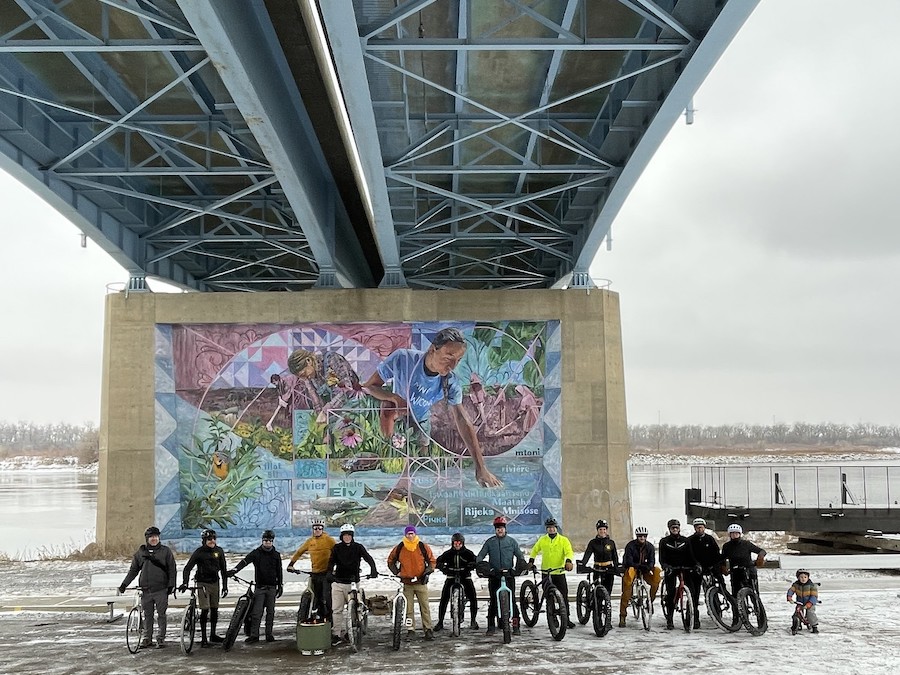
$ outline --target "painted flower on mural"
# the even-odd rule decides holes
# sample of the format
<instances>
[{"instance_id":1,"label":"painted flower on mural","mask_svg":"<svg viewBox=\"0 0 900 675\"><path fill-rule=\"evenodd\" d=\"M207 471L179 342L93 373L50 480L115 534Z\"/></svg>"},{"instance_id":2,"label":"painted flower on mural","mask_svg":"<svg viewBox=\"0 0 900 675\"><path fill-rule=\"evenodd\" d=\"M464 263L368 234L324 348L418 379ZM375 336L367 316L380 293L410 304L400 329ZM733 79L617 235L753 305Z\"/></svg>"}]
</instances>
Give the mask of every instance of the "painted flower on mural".
<instances>
[{"instance_id":1,"label":"painted flower on mural","mask_svg":"<svg viewBox=\"0 0 900 675\"><path fill-rule=\"evenodd\" d=\"M344 447L355 448L361 444L363 439L356 429L352 428L348 428L342 433L340 441Z\"/></svg>"},{"instance_id":2,"label":"painted flower on mural","mask_svg":"<svg viewBox=\"0 0 900 675\"><path fill-rule=\"evenodd\" d=\"M394 434L391 438L391 443L394 448L399 450L406 446L407 440L405 436L398 434Z\"/></svg>"}]
</instances>

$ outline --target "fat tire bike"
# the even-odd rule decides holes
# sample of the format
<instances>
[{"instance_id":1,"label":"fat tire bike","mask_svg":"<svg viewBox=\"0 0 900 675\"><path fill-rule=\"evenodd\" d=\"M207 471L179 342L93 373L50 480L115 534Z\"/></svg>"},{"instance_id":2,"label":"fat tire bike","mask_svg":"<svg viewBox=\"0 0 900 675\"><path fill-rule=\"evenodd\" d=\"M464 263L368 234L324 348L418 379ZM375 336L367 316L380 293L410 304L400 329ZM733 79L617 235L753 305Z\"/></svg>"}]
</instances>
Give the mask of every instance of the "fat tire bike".
<instances>
[{"instance_id":1,"label":"fat tire bike","mask_svg":"<svg viewBox=\"0 0 900 675\"><path fill-rule=\"evenodd\" d=\"M354 652L360 652L362 645L362 639L368 630L368 608L364 590L360 589L357 581L351 581L347 604L347 619L346 634L349 639L350 645Z\"/></svg>"},{"instance_id":2,"label":"fat tire bike","mask_svg":"<svg viewBox=\"0 0 900 675\"><path fill-rule=\"evenodd\" d=\"M190 599L181 616L179 641L181 650L184 655L189 655L193 648L195 641L197 626L199 622L199 615L197 595L198 589L196 582L187 589L190 591ZM205 593L205 589L199 589L200 591Z\"/></svg>"},{"instance_id":3,"label":"fat tire bike","mask_svg":"<svg viewBox=\"0 0 900 675\"><path fill-rule=\"evenodd\" d=\"M446 567L444 571L448 574L448 576L452 575L453 581L451 587L449 601L449 606L451 622L451 635L458 638L461 634L461 629L464 621L466 604L466 597L465 588L462 582L462 574L468 570L466 568Z\"/></svg>"},{"instance_id":4,"label":"fat tire bike","mask_svg":"<svg viewBox=\"0 0 900 675\"><path fill-rule=\"evenodd\" d=\"M580 581L576 595L576 614L580 624L584 625L593 618L592 624L597 637L604 637L611 629L612 612L611 599L608 591L601 581L601 574L616 574L614 567L608 566L589 568L585 566L578 565L578 573L587 574L587 579Z\"/></svg>"},{"instance_id":5,"label":"fat tire bike","mask_svg":"<svg viewBox=\"0 0 900 675\"><path fill-rule=\"evenodd\" d=\"M693 630L694 608L692 596L685 580L685 575L691 572L694 568L680 567L673 567L667 576L666 581L667 584L676 584L674 594L672 600L673 606L667 608L667 622L673 618L676 612L680 615L682 626L685 632L689 633Z\"/></svg>"},{"instance_id":6,"label":"fat tire bike","mask_svg":"<svg viewBox=\"0 0 900 675\"><path fill-rule=\"evenodd\" d=\"M391 625L392 647L395 651L401 648L404 631L412 627L410 623L406 621L407 600L403 592L403 584L399 577L393 575L392 579L398 584L396 593L391 603Z\"/></svg>"},{"instance_id":7,"label":"fat tire bike","mask_svg":"<svg viewBox=\"0 0 900 675\"><path fill-rule=\"evenodd\" d=\"M568 621L568 611L566 602L558 588L554 585L551 574L565 573L565 567L542 569L540 581L536 583L537 571L533 569L532 574L533 578L523 581L520 588L520 612L523 620L529 628L535 626L544 605L549 631L555 641L560 641L565 637Z\"/></svg>"},{"instance_id":8,"label":"fat tire bike","mask_svg":"<svg viewBox=\"0 0 900 675\"><path fill-rule=\"evenodd\" d=\"M631 597L629 603L635 618L640 620L643 628L646 632L650 630L651 618L653 614L653 609L650 597L650 591L647 583L640 572L635 568L635 576L631 586Z\"/></svg>"},{"instance_id":9,"label":"fat tire bike","mask_svg":"<svg viewBox=\"0 0 900 675\"><path fill-rule=\"evenodd\" d=\"M320 622L320 616L325 614L323 605L315 593L312 581L312 572L305 570L287 569L289 573L301 575L307 575L308 581L306 589L302 592L299 603L296 619L296 624L307 623L316 623Z\"/></svg>"},{"instance_id":10,"label":"fat tire bike","mask_svg":"<svg viewBox=\"0 0 900 675\"><path fill-rule=\"evenodd\" d=\"M499 587L496 592L497 604L498 622L502 632L503 639L503 643L507 644L511 643L512 635L512 611L513 593L506 582L506 577L512 573L511 570L501 570Z\"/></svg>"},{"instance_id":11,"label":"fat tire bike","mask_svg":"<svg viewBox=\"0 0 900 675\"><path fill-rule=\"evenodd\" d=\"M718 627L729 633L738 631L742 624L736 601L725 586L723 577L711 568L705 568L702 575L701 592L705 600L707 613Z\"/></svg>"},{"instance_id":12,"label":"fat tire bike","mask_svg":"<svg viewBox=\"0 0 900 675\"><path fill-rule=\"evenodd\" d=\"M737 594L737 605L742 624L751 635L758 636L764 634L768 628L766 612L758 591L758 581L755 576L751 576L746 567L736 566L732 568L732 575L736 569L743 572L742 585Z\"/></svg>"},{"instance_id":13,"label":"fat tire bike","mask_svg":"<svg viewBox=\"0 0 900 675\"><path fill-rule=\"evenodd\" d=\"M142 648L141 644L143 636L144 620L142 606L142 597L143 593L140 588L129 588L128 590L135 590L134 605L128 613L125 624L125 631L126 645L128 650L131 654L135 654Z\"/></svg>"},{"instance_id":14,"label":"fat tire bike","mask_svg":"<svg viewBox=\"0 0 900 675\"><path fill-rule=\"evenodd\" d=\"M231 617L223 642L223 649L226 651L230 650L234 644L242 628L247 636L250 634L250 620L249 613L253 602L254 594L255 582L246 580L236 576L232 576L235 580L246 585L247 589L238 599Z\"/></svg>"}]
</instances>

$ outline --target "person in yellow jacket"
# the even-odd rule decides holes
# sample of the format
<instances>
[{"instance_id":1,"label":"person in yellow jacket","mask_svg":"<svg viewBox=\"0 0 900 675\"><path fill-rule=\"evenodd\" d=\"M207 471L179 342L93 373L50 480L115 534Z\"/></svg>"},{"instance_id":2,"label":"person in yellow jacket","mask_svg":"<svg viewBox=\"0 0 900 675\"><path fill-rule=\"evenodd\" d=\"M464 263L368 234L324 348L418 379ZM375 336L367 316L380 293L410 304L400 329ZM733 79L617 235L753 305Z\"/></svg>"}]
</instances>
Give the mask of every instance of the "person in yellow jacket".
<instances>
[{"instance_id":1,"label":"person in yellow jacket","mask_svg":"<svg viewBox=\"0 0 900 675\"><path fill-rule=\"evenodd\" d=\"M311 564L311 572L310 576L313 592L316 597L317 614L322 621L330 619L330 606L331 590L326 579L330 557L336 542L324 529L325 523L322 518L313 518L312 523L312 535L295 551L286 569L290 572L294 572L294 565L305 553L309 553Z\"/></svg>"},{"instance_id":2,"label":"person in yellow jacket","mask_svg":"<svg viewBox=\"0 0 900 675\"><path fill-rule=\"evenodd\" d=\"M546 534L541 536L530 551L529 567L534 570L534 562L538 555L542 556L541 564L542 576L550 576L552 582L559 590L566 602L567 616L569 607L568 598L568 588L565 573L561 570L571 571L573 567L574 551L568 538L559 533L557 521L553 518L548 518L545 522ZM575 623L569 619L567 628L575 628Z\"/></svg>"},{"instance_id":3,"label":"person in yellow jacket","mask_svg":"<svg viewBox=\"0 0 900 675\"><path fill-rule=\"evenodd\" d=\"M429 577L436 567L436 559L430 547L419 539L416 528L410 524L404 531L404 538L389 554L387 564L392 573L399 577L403 583L403 592L407 602L406 621L410 636L414 633L414 611L413 600L417 599L425 640L433 640L433 628L429 604L429 597L427 585Z\"/></svg>"}]
</instances>

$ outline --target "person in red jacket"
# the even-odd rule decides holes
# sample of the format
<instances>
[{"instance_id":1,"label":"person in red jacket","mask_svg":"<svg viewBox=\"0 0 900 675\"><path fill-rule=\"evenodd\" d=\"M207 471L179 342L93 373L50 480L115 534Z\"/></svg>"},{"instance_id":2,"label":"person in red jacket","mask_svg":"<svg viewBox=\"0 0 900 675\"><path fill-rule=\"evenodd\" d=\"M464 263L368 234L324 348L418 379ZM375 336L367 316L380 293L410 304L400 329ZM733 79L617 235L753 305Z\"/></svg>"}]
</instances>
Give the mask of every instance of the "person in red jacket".
<instances>
[{"instance_id":1,"label":"person in red jacket","mask_svg":"<svg viewBox=\"0 0 900 675\"><path fill-rule=\"evenodd\" d=\"M436 567L436 560L430 547L419 539L416 528L410 525L405 528L403 541L392 550L387 560L389 569L402 580L404 595L407 601L407 612L406 619L410 635L414 634L414 598L418 602L425 640L433 640L433 630L427 585L429 577Z\"/></svg>"}]
</instances>

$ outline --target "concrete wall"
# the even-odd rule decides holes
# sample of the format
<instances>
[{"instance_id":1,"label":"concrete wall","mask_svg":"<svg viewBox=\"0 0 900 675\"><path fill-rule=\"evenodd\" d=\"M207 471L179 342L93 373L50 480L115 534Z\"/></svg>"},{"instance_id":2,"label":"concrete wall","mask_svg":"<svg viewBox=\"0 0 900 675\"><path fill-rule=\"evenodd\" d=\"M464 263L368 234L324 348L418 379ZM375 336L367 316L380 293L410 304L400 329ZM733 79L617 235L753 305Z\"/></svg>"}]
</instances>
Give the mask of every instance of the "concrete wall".
<instances>
[{"instance_id":1,"label":"concrete wall","mask_svg":"<svg viewBox=\"0 0 900 675\"><path fill-rule=\"evenodd\" d=\"M122 293L107 296L101 414L97 544L112 549L133 547L154 517L154 326L158 323L282 323L362 321L545 320L560 319L562 328L562 426L563 516L566 532L578 550L595 534L594 523L600 517L610 520L613 537L630 538L631 523L627 471L628 449L619 298L616 293L600 290L470 291L350 290L312 290L299 293L172 294Z\"/></svg>"}]
</instances>

